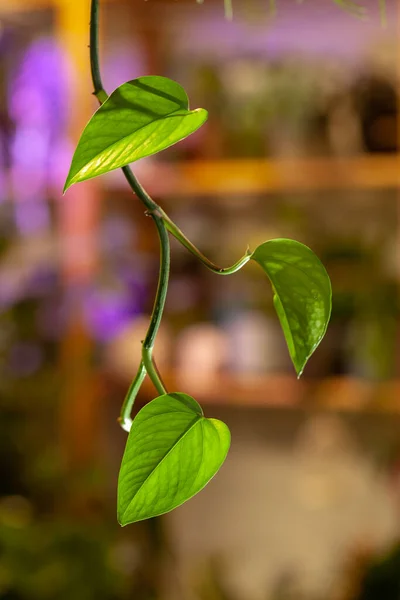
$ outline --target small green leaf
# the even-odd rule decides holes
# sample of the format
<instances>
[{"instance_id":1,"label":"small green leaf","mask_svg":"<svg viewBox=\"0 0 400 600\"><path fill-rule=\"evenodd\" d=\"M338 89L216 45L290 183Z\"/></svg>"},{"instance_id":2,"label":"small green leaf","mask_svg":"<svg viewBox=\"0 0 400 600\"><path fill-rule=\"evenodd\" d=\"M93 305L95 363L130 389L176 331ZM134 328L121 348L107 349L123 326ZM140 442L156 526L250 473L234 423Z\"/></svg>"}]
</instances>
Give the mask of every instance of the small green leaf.
<instances>
[{"instance_id":1,"label":"small green leaf","mask_svg":"<svg viewBox=\"0 0 400 600\"><path fill-rule=\"evenodd\" d=\"M217 472L225 460L230 444L230 433L228 427L219 420L205 418L198 403L190 396L180 393L173 393L160 396L145 406L134 419L128 438L120 470L118 485L118 521L122 526L138 521L163 514L182 504L202 489Z\"/></svg>"},{"instance_id":2,"label":"small green leaf","mask_svg":"<svg viewBox=\"0 0 400 600\"><path fill-rule=\"evenodd\" d=\"M207 112L203 109L189 110L188 98L185 91L178 83L165 77L153 76L146 76L127 82L116 89L92 117L82 134L75 152L65 186L64 191L75 183L89 179L127 165L142 158L156 153L182 140L199 128L207 120Z\"/></svg>"},{"instance_id":3,"label":"small green leaf","mask_svg":"<svg viewBox=\"0 0 400 600\"><path fill-rule=\"evenodd\" d=\"M276 239L265 242L256 249L252 255L252 259L259 263L271 281L274 293L274 305L283 329L290 355L298 376L302 374L306 363L324 336L330 318L332 293L330 279L322 263L310 248L298 242L288 239Z\"/></svg>"}]
</instances>

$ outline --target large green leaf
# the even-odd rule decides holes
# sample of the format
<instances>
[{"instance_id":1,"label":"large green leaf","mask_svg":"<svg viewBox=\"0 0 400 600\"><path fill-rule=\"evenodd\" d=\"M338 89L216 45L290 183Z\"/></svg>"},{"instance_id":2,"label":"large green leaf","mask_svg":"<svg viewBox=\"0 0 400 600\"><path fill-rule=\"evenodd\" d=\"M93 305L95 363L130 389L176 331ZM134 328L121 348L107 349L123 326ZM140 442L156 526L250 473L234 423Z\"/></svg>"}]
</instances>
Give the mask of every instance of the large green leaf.
<instances>
[{"instance_id":1,"label":"large green leaf","mask_svg":"<svg viewBox=\"0 0 400 600\"><path fill-rule=\"evenodd\" d=\"M274 293L274 305L283 329L290 355L299 377L302 373L306 363L322 339L326 331L331 312L331 298L332 294L330 279L322 263L310 248L298 242L288 239L275 239L266 242L259 246L252 255L252 259L259 263L271 281Z\"/></svg>"},{"instance_id":2,"label":"large green leaf","mask_svg":"<svg viewBox=\"0 0 400 600\"><path fill-rule=\"evenodd\" d=\"M203 109L189 110L188 98L185 91L178 83L165 77L153 76L146 76L128 82L118 87L92 117L82 134L75 152L65 186L64 191L75 183L89 179L126 165L137 160L163 150L188 136L200 127L207 120L207 112Z\"/></svg>"},{"instance_id":3,"label":"large green leaf","mask_svg":"<svg viewBox=\"0 0 400 600\"><path fill-rule=\"evenodd\" d=\"M225 459L230 445L230 433L228 427L219 420L205 418L198 403L190 396L180 393L171 393L159 397L147 404L138 414L132 424L121 466L118 484L118 521L124 525L162 514L174 509L199 492L218 471Z\"/></svg>"}]
</instances>

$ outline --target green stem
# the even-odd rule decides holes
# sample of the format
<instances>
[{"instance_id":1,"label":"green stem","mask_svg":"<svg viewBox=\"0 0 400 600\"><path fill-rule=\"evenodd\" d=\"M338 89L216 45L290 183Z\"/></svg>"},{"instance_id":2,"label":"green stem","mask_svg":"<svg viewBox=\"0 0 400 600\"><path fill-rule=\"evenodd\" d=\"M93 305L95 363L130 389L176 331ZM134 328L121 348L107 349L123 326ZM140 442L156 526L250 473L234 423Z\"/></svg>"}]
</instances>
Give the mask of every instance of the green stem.
<instances>
[{"instance_id":1,"label":"green stem","mask_svg":"<svg viewBox=\"0 0 400 600\"><path fill-rule=\"evenodd\" d=\"M169 280L170 260L170 246L167 231L162 219L157 213L160 209L143 188L129 167L125 166L122 170L129 185L148 210L156 225L160 242L160 269L158 286L154 305L149 327L142 348L142 360L137 373L129 389L121 410L120 422L124 428L131 427L130 415L135 398L143 381L146 370L159 393L166 393L166 389L154 364L152 354L154 344L164 309ZM90 57L91 73L95 96L101 104L107 100L108 95L103 86L99 63L99 0L92 0L91 7L90 40Z\"/></svg>"},{"instance_id":2,"label":"green stem","mask_svg":"<svg viewBox=\"0 0 400 600\"><path fill-rule=\"evenodd\" d=\"M152 355L152 348L147 349L143 347L142 350L142 362L144 365L146 370L156 389L160 395L166 394L167 391L163 382Z\"/></svg>"},{"instance_id":3,"label":"green stem","mask_svg":"<svg viewBox=\"0 0 400 600\"><path fill-rule=\"evenodd\" d=\"M159 278L155 301L149 326L146 336L143 342L143 351L151 351L154 345L156 335L158 331L161 321L166 299L169 278L170 264L170 247L168 233L161 218L156 217L155 221L158 231L160 242L160 263Z\"/></svg>"},{"instance_id":4,"label":"green stem","mask_svg":"<svg viewBox=\"0 0 400 600\"><path fill-rule=\"evenodd\" d=\"M148 330L142 345L142 360L137 373L129 389L121 410L120 422L124 429L129 430L131 423L130 415L137 394L147 372L160 395L166 393L166 389L158 372L152 355L156 336L159 328L165 304L170 272L170 247L168 231L185 247L213 272L223 275L233 274L250 260L251 255L249 251L235 264L227 268L222 268L214 264L194 246L168 216L149 195L137 179L128 165L121 169L132 190L142 202L156 225L160 242L160 266L158 286L153 309ZM90 42L90 56L91 72L94 89L94 94L101 105L109 97L103 86L99 63L99 0L92 0L91 7ZM231 4L229 0L226 5L229 13L231 9Z\"/></svg>"},{"instance_id":5,"label":"green stem","mask_svg":"<svg viewBox=\"0 0 400 600\"><path fill-rule=\"evenodd\" d=\"M99 4L98 0L92 0L91 7L90 36L90 59L91 73L94 89L93 93L101 104L109 97L103 87L100 70L99 61Z\"/></svg>"},{"instance_id":6,"label":"green stem","mask_svg":"<svg viewBox=\"0 0 400 600\"><path fill-rule=\"evenodd\" d=\"M158 208L158 212L161 216L167 229L177 240L209 269L215 273L222 275L229 275L234 273L241 269L251 258L252 253L247 249L245 255L241 258L233 265L229 267L223 268L215 264L206 257L184 234L179 228L160 207Z\"/></svg>"},{"instance_id":7,"label":"green stem","mask_svg":"<svg viewBox=\"0 0 400 600\"><path fill-rule=\"evenodd\" d=\"M122 170L126 179L132 190L142 202L149 212L152 217L154 221L160 220L160 214L156 214L161 212L161 208L156 204L136 178L129 166L124 166Z\"/></svg>"},{"instance_id":8,"label":"green stem","mask_svg":"<svg viewBox=\"0 0 400 600\"><path fill-rule=\"evenodd\" d=\"M132 424L132 420L130 416L134 402L141 386L145 378L147 372L145 366L141 360L138 371L134 379L131 384L124 401L121 409L120 416L118 420L122 427L125 431L129 432Z\"/></svg>"}]
</instances>

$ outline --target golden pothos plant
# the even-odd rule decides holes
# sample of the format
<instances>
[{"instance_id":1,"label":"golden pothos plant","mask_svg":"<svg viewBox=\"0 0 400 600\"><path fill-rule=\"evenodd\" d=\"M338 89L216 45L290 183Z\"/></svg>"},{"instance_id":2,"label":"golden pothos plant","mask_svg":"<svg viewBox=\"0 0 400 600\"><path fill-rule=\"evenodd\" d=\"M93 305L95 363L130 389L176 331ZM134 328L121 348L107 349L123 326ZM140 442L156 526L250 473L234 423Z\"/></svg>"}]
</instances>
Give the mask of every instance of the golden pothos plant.
<instances>
[{"instance_id":1,"label":"golden pothos plant","mask_svg":"<svg viewBox=\"0 0 400 600\"><path fill-rule=\"evenodd\" d=\"M331 283L325 268L310 248L292 239L269 239L253 250L249 250L232 266L225 268L217 266L201 253L143 188L128 165L140 159L157 153L182 140L202 126L207 119L207 111L202 108L190 109L187 94L179 83L160 76L145 76L126 82L108 96L103 86L100 74L98 51L98 29L99 11L98 0L92 0L91 9L90 44L91 69L95 95L101 104L82 133L73 157L64 192L73 184L93 178L118 168L122 169L128 184L154 222L160 242L160 266L158 286L147 333L142 343L142 359L122 406L120 420L121 427L129 433L121 465L118 484L118 521L124 525L166 513L185 502L202 489L217 472L226 458L231 443L228 426L219 420L205 417L199 403L185 392L168 392L153 359L153 349L163 312L168 287L170 264L170 234L209 269L218 275L232 275L251 261L256 262L270 281L274 304L296 373L300 376L308 360L325 334L331 313ZM131 415L134 402L146 374L150 377L158 396L140 410L132 421Z\"/></svg>"}]
</instances>

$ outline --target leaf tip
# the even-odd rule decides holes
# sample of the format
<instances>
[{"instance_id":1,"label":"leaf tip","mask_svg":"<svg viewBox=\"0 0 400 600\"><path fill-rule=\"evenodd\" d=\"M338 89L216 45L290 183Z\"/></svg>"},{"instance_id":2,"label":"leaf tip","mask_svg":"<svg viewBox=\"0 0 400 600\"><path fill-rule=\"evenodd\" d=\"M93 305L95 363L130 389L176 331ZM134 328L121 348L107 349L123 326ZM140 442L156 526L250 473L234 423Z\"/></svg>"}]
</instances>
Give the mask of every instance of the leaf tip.
<instances>
[{"instance_id":1,"label":"leaf tip","mask_svg":"<svg viewBox=\"0 0 400 600\"><path fill-rule=\"evenodd\" d=\"M71 186L75 183L71 178L72 177L68 176L65 182L63 189L63 195L65 195L65 194Z\"/></svg>"},{"instance_id":2,"label":"leaf tip","mask_svg":"<svg viewBox=\"0 0 400 600\"><path fill-rule=\"evenodd\" d=\"M130 523L125 519L124 518L124 513L120 513L122 512L118 509L117 514L117 518L118 524L122 527L124 527Z\"/></svg>"},{"instance_id":3,"label":"leaf tip","mask_svg":"<svg viewBox=\"0 0 400 600\"><path fill-rule=\"evenodd\" d=\"M200 126L204 124L208 119L209 114L207 110L203 108L199 107L192 110L191 109L191 114L197 114L202 117L202 121Z\"/></svg>"}]
</instances>

